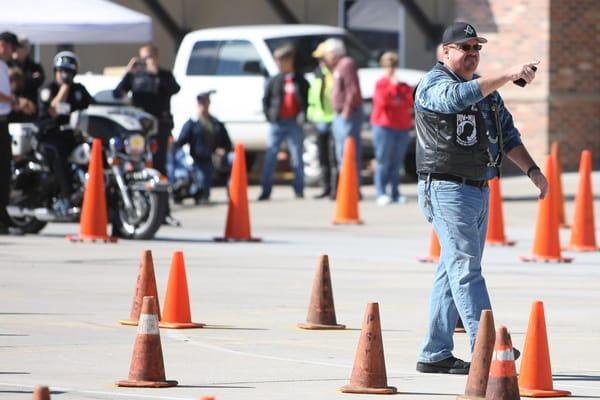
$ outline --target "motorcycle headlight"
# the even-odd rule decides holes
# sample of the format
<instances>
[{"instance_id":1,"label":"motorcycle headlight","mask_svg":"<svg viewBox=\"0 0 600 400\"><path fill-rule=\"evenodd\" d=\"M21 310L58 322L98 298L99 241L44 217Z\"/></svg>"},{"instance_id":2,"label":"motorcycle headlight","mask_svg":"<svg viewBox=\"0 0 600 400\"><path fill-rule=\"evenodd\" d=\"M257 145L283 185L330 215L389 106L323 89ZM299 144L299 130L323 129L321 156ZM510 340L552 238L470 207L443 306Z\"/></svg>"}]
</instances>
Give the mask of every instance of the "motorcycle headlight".
<instances>
[{"instance_id":1,"label":"motorcycle headlight","mask_svg":"<svg viewBox=\"0 0 600 400\"><path fill-rule=\"evenodd\" d=\"M144 136L138 134L134 134L130 136L125 140L125 149L127 154L134 156L141 156L145 151L145 141Z\"/></svg>"}]
</instances>

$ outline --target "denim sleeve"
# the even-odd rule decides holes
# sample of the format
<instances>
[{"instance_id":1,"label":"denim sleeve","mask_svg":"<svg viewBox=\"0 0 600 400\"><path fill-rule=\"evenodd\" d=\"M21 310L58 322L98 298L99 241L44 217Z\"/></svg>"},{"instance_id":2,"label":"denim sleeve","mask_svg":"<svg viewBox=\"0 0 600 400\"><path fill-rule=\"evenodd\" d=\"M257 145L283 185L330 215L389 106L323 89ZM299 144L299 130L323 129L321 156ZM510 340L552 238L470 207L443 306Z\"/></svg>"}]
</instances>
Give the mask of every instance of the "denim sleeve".
<instances>
[{"instance_id":1,"label":"denim sleeve","mask_svg":"<svg viewBox=\"0 0 600 400\"><path fill-rule=\"evenodd\" d=\"M415 107L428 111L448 114L457 113L478 102L484 98L477 80L473 80L465 82L458 82L452 79L444 72L435 70L427 73L417 87Z\"/></svg>"},{"instance_id":2,"label":"denim sleeve","mask_svg":"<svg viewBox=\"0 0 600 400\"><path fill-rule=\"evenodd\" d=\"M520 132L518 130L514 125L513 119L511 114L506 107L501 96L496 92L499 110L499 114L503 137L503 151L506 155L514 148L522 144Z\"/></svg>"}]
</instances>

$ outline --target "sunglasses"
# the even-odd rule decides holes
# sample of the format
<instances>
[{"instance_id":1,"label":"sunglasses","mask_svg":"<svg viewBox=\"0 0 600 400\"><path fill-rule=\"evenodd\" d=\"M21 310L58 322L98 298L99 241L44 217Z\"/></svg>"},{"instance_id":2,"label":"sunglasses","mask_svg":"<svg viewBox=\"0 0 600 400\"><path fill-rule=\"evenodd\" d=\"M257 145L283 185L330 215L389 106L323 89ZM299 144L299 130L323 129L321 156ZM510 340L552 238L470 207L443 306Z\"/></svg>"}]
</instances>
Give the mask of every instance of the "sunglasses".
<instances>
[{"instance_id":1,"label":"sunglasses","mask_svg":"<svg viewBox=\"0 0 600 400\"><path fill-rule=\"evenodd\" d=\"M471 45L464 43L462 44L458 44L454 46L450 46L450 47L454 47L464 52L469 52L472 50L479 52L483 47L481 44L477 44Z\"/></svg>"}]
</instances>

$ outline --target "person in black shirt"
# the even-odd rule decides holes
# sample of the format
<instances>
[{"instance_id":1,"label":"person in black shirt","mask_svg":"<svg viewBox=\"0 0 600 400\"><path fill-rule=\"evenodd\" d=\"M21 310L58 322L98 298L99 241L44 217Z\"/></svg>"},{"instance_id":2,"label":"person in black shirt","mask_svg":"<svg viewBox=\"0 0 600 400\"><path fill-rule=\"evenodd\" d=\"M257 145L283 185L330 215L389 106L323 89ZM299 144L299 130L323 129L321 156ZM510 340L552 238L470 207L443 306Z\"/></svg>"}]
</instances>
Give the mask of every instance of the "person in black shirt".
<instances>
[{"instance_id":1,"label":"person in black shirt","mask_svg":"<svg viewBox=\"0 0 600 400\"><path fill-rule=\"evenodd\" d=\"M24 81L22 89L22 96L30 100L35 104L38 100L38 92L44 81L45 77L44 71L42 66L31 59L30 54L30 45L29 40L25 37L20 37L16 50L13 54L13 58L9 63L9 67L17 67L24 73Z\"/></svg>"},{"instance_id":2,"label":"person in black shirt","mask_svg":"<svg viewBox=\"0 0 600 400\"><path fill-rule=\"evenodd\" d=\"M128 64L126 74L113 92L114 98L120 98L130 91L133 105L155 116L158 120L158 133L156 137L157 145L153 154L153 167L163 175L167 176L167 154L173 123L170 107L170 100L173 95L179 92L180 88L173 75L170 71L159 67L159 55L158 48L152 44L146 44L139 49L139 57L133 57ZM180 226L179 222L170 215L170 208L165 218L165 223L175 226Z\"/></svg>"},{"instance_id":3,"label":"person in black shirt","mask_svg":"<svg viewBox=\"0 0 600 400\"><path fill-rule=\"evenodd\" d=\"M8 117L9 123L28 123L35 122L36 118L36 104L37 100L26 97L25 92L25 76L19 67L9 67L9 78L12 95L18 98L23 98L21 104L14 105Z\"/></svg>"},{"instance_id":4,"label":"person in black shirt","mask_svg":"<svg viewBox=\"0 0 600 400\"><path fill-rule=\"evenodd\" d=\"M70 205L71 184L70 175L67 171L67 158L76 146L74 133L69 123L71 112L85 109L94 101L83 85L73 81L78 69L79 60L75 54L69 51L64 51L57 54L54 59L54 66L55 80L46 83L40 90L38 112L38 124L40 131L39 142L43 153L50 161L60 187L61 198L56 202L55 211L60 214L65 215Z\"/></svg>"},{"instance_id":5,"label":"person in black shirt","mask_svg":"<svg viewBox=\"0 0 600 400\"><path fill-rule=\"evenodd\" d=\"M170 100L173 95L179 92L180 88L171 72L159 67L159 55L157 47L149 43L140 48L138 57L133 57L127 67L127 72L113 92L114 97L119 98L123 97L126 93L131 92L133 105L153 115L158 119L159 127L157 138L158 145L156 151L153 155L153 165L161 174L166 175L166 157L168 146L168 141L173 125L170 109Z\"/></svg>"},{"instance_id":6,"label":"person in black shirt","mask_svg":"<svg viewBox=\"0 0 600 400\"><path fill-rule=\"evenodd\" d=\"M185 123L175 144L175 150L181 149L184 145L189 145L189 152L194 161L194 170L197 183L199 187L199 192L195 194L196 202L205 201L209 200L211 184L215 169L213 162L213 155L226 160L233 147L226 128L224 124L209 113L210 100L210 96L214 91L202 92L197 96L198 108L197 119L190 119Z\"/></svg>"}]
</instances>

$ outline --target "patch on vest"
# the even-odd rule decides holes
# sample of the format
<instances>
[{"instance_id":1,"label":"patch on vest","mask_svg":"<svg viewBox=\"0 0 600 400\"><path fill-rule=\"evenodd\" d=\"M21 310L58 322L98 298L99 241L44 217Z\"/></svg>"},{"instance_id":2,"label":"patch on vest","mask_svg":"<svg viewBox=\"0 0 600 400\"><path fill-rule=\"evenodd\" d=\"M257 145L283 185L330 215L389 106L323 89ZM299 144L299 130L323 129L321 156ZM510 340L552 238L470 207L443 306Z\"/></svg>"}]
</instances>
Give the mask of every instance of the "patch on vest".
<instances>
[{"instance_id":1,"label":"patch on vest","mask_svg":"<svg viewBox=\"0 0 600 400\"><path fill-rule=\"evenodd\" d=\"M476 127L476 116L473 114L457 114L457 128L456 144L466 147L470 147L478 143L478 139Z\"/></svg>"}]
</instances>

